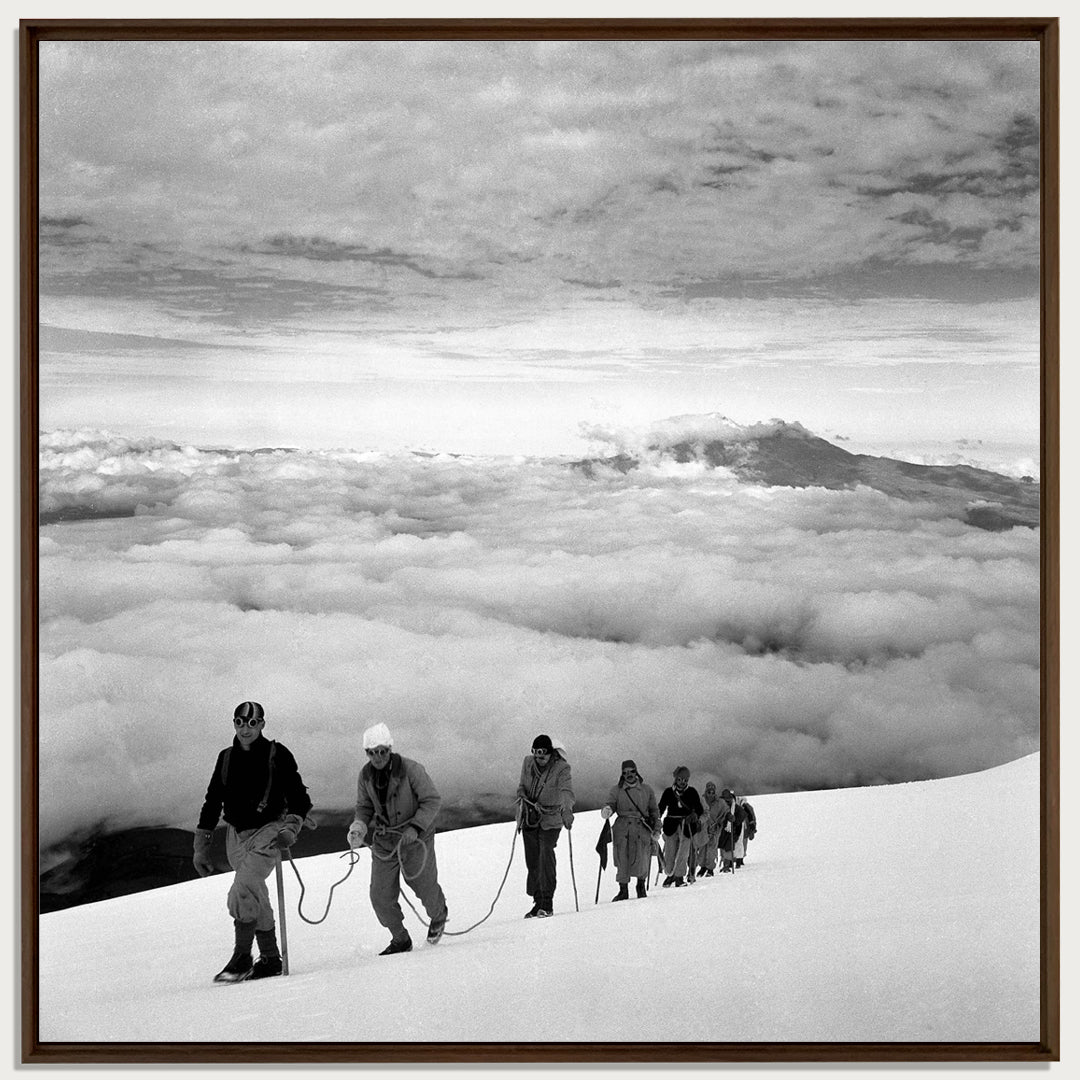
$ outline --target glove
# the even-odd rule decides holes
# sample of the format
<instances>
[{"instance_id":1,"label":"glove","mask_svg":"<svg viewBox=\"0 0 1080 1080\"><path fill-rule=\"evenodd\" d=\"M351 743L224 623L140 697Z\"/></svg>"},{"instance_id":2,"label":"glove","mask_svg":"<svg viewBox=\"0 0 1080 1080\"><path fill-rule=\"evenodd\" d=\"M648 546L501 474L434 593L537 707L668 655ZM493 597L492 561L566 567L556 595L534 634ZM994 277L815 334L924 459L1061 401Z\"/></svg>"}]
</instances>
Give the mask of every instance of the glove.
<instances>
[{"instance_id":1,"label":"glove","mask_svg":"<svg viewBox=\"0 0 1080 1080\"><path fill-rule=\"evenodd\" d=\"M568 831L572 829L573 821L574 819L573 814L564 814L563 819L563 823L565 827Z\"/></svg>"},{"instance_id":2,"label":"glove","mask_svg":"<svg viewBox=\"0 0 1080 1080\"><path fill-rule=\"evenodd\" d=\"M613 811L610 806L604 806L601 811L601 815L602 819L606 820L612 816Z\"/></svg>"},{"instance_id":3,"label":"glove","mask_svg":"<svg viewBox=\"0 0 1080 1080\"><path fill-rule=\"evenodd\" d=\"M215 869L214 864L210 857L210 848L213 835L211 831L197 829L194 836L193 865L201 878L213 874Z\"/></svg>"},{"instance_id":4,"label":"glove","mask_svg":"<svg viewBox=\"0 0 1080 1080\"><path fill-rule=\"evenodd\" d=\"M403 830L401 836L402 843L406 845L416 843L420 838L418 830L412 826L406 826Z\"/></svg>"},{"instance_id":5,"label":"glove","mask_svg":"<svg viewBox=\"0 0 1080 1080\"><path fill-rule=\"evenodd\" d=\"M347 838L347 842L350 849L355 849L363 846L367 831L367 826L362 820L354 820L349 829Z\"/></svg>"},{"instance_id":6,"label":"glove","mask_svg":"<svg viewBox=\"0 0 1080 1080\"><path fill-rule=\"evenodd\" d=\"M302 820L293 815L283 819L283 826L270 846L281 851L287 851L295 842L302 825Z\"/></svg>"}]
</instances>

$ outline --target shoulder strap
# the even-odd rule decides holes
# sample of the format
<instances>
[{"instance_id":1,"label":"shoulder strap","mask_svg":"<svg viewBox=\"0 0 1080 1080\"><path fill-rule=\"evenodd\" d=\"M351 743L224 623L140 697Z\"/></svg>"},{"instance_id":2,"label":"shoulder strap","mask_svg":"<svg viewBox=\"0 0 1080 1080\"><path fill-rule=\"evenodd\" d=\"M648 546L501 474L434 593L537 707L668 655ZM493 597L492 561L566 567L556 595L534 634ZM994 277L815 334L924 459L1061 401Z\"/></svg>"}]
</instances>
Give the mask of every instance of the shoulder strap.
<instances>
[{"instance_id":1,"label":"shoulder strap","mask_svg":"<svg viewBox=\"0 0 1080 1080\"><path fill-rule=\"evenodd\" d=\"M623 788L624 792L636 811L640 814L643 821L647 824L648 820L644 811L642 811L636 800L634 800L628 788Z\"/></svg>"},{"instance_id":2,"label":"shoulder strap","mask_svg":"<svg viewBox=\"0 0 1080 1080\"><path fill-rule=\"evenodd\" d=\"M264 812L269 801L273 779L273 764L277 741L269 740L270 747L268 758L268 767L267 784L262 798L257 809L259 813ZM221 781L223 788L227 782L228 769L232 747L226 748L223 754L221 769Z\"/></svg>"},{"instance_id":3,"label":"shoulder strap","mask_svg":"<svg viewBox=\"0 0 1080 1080\"><path fill-rule=\"evenodd\" d=\"M258 813L264 812L269 801L273 779L273 766L276 747L276 741L271 740L269 749L268 764L267 783L263 797L258 806Z\"/></svg>"},{"instance_id":4,"label":"shoulder strap","mask_svg":"<svg viewBox=\"0 0 1080 1080\"><path fill-rule=\"evenodd\" d=\"M541 776L534 777L534 787L532 801L538 802L541 794L545 788L552 773L552 769L550 765ZM535 782L538 779L540 781L537 786Z\"/></svg>"}]
</instances>

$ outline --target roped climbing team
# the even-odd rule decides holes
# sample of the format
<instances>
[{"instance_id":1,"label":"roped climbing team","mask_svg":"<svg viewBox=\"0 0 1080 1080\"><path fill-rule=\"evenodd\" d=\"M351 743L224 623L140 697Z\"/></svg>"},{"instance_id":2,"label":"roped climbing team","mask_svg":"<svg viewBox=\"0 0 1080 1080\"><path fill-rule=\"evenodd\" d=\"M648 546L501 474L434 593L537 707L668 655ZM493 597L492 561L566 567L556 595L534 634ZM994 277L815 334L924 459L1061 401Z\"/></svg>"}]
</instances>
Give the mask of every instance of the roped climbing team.
<instances>
[{"instance_id":1,"label":"roped climbing team","mask_svg":"<svg viewBox=\"0 0 1080 1080\"><path fill-rule=\"evenodd\" d=\"M246 700L234 709L232 745L219 752L195 830L193 864L201 877L215 872L211 838L220 818L227 822L226 858L235 876L226 901L236 936L232 955L214 981L233 982L282 974L282 963L266 881L284 851L291 847L304 825L314 830L310 800L293 755L283 744L264 738L265 716L261 704ZM706 783L704 801L689 783L690 768L680 765L659 800L631 758L626 760L600 811L605 821L615 815L612 839L618 889L613 901L629 900L629 880L635 878L636 898L647 896L650 862L655 853L665 869L664 887L682 887L702 876L713 876L719 857L721 874L742 866L757 827L754 807L727 787L717 796L715 782ZM399 900L402 876L421 902L429 919L427 943L437 944L444 932L449 910L438 879L434 826L442 798L422 764L394 751L392 734L382 722L364 731L363 746L367 759L359 773L354 817L346 838L350 849L368 846L373 854L369 896L378 921L392 933L382 956L411 951L413 943L404 923ZM525 919L550 917L557 883L555 850L563 828L572 829L574 800L570 765L560 744L540 733L523 761L516 794L517 822L525 852L528 894L533 902ZM259 960L252 959L252 944L258 944Z\"/></svg>"}]
</instances>

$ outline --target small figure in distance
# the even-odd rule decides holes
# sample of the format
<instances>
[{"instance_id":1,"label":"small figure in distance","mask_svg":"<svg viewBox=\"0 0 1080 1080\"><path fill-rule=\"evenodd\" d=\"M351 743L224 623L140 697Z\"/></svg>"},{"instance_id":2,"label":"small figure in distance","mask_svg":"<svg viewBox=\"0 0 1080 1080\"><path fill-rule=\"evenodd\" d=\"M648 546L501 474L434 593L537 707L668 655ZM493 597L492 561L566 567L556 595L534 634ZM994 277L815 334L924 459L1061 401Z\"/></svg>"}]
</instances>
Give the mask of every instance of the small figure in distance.
<instances>
[{"instance_id":1,"label":"small figure in distance","mask_svg":"<svg viewBox=\"0 0 1080 1080\"><path fill-rule=\"evenodd\" d=\"M690 771L686 766L679 766L673 772L673 783L662 793L659 803L659 810L663 818L664 847L663 852L665 879L662 887L681 887L694 881L692 872L689 868L693 834L704 811L698 791L689 785Z\"/></svg>"},{"instance_id":2,"label":"small figure in distance","mask_svg":"<svg viewBox=\"0 0 1080 1080\"><path fill-rule=\"evenodd\" d=\"M699 828L694 838L694 863L699 877L713 877L717 866L720 820L726 811L726 805L719 797L715 782L708 781L704 790L705 813L699 823Z\"/></svg>"},{"instance_id":3,"label":"small figure in distance","mask_svg":"<svg viewBox=\"0 0 1080 1080\"><path fill-rule=\"evenodd\" d=\"M743 858L736 857L736 868L741 867L748 852L748 843L755 838L757 826L756 812L753 807L744 796L737 796L737 801L743 808L746 814L746 822L743 837Z\"/></svg>"},{"instance_id":4,"label":"small figure in distance","mask_svg":"<svg viewBox=\"0 0 1080 1080\"><path fill-rule=\"evenodd\" d=\"M616 877L619 888L612 902L629 899L628 888L630 877L636 878L636 896L643 899L647 894L647 882L651 864L654 834L659 828L659 812L654 791L641 777L633 759L622 761L620 780L609 792L600 815L605 819L617 814L612 831L613 857L617 872Z\"/></svg>"},{"instance_id":5,"label":"small figure in distance","mask_svg":"<svg viewBox=\"0 0 1080 1080\"><path fill-rule=\"evenodd\" d=\"M720 795L725 807L725 812L721 820L721 828L719 845L722 862L720 873L732 873L736 867L741 867L745 852L744 839L747 816L744 805L738 800L733 790L726 787Z\"/></svg>"}]
</instances>

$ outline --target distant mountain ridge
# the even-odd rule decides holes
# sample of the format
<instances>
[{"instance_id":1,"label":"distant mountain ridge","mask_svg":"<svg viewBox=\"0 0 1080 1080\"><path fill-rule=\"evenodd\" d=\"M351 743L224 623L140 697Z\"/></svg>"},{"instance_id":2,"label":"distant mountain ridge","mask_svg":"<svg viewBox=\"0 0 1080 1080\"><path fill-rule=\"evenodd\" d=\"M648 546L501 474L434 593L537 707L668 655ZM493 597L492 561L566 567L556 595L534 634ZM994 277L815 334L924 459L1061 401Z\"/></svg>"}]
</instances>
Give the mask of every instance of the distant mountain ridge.
<instances>
[{"instance_id":1,"label":"distant mountain ridge","mask_svg":"<svg viewBox=\"0 0 1080 1080\"><path fill-rule=\"evenodd\" d=\"M743 482L776 487L820 487L835 490L866 486L907 502L928 502L972 526L991 531L1004 531L1018 526L1036 528L1040 525L1040 488L1033 478L1018 479L967 465L923 465L890 458L851 453L808 431L801 424L779 421L744 429L727 421L703 432L669 430L643 442L644 453L624 450L609 456L581 459L571 464L590 476L600 468L610 468L626 473L641 466L646 455L670 459L680 463L702 462L714 468L727 468Z\"/></svg>"}]
</instances>

